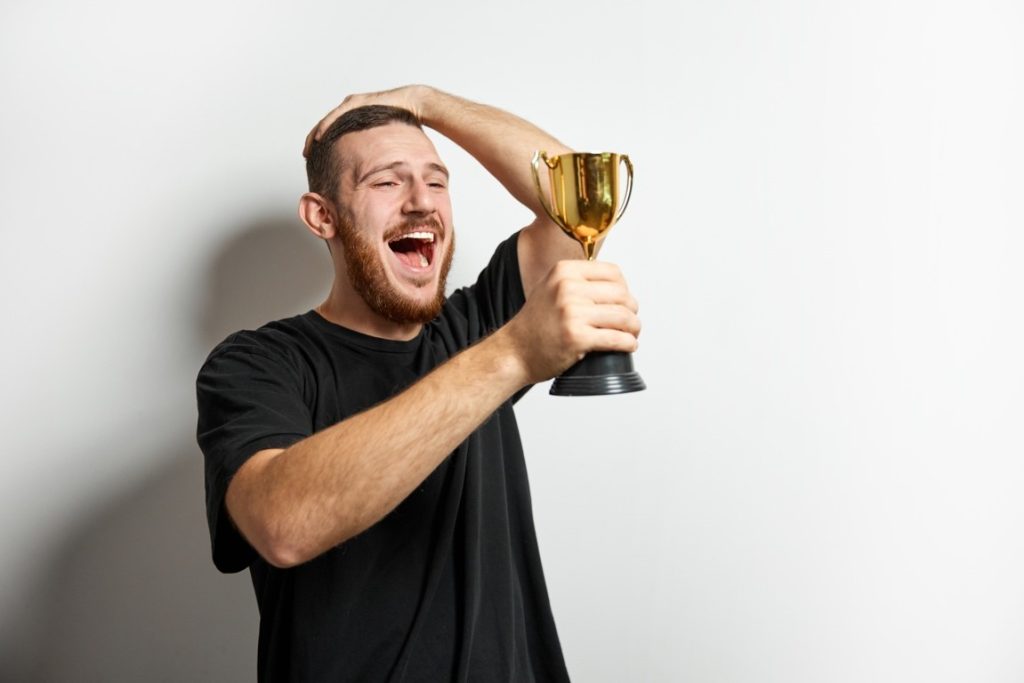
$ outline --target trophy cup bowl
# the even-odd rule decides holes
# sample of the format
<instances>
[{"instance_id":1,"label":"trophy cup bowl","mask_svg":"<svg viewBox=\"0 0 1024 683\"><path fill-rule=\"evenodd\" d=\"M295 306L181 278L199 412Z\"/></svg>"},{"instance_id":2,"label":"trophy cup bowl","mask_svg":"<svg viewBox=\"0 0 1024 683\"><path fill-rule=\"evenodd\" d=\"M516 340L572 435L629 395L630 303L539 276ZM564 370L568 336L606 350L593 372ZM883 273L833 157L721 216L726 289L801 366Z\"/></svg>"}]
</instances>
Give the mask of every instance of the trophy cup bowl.
<instances>
[{"instance_id":1,"label":"trophy cup bowl","mask_svg":"<svg viewBox=\"0 0 1024 683\"><path fill-rule=\"evenodd\" d=\"M540 202L550 218L569 236L581 244L586 260L594 260L597 247L610 229L621 217L629 201L632 187L633 167L627 155L612 153L569 153L550 157L543 151L537 151L532 160L533 175ZM550 394L565 396L610 395L644 390L647 386L634 368L631 354L623 352L591 352L556 378L551 387ZM541 185L539 169L542 163L547 167L551 200L549 204ZM620 201L621 169L624 163L627 170L624 194Z\"/></svg>"}]
</instances>

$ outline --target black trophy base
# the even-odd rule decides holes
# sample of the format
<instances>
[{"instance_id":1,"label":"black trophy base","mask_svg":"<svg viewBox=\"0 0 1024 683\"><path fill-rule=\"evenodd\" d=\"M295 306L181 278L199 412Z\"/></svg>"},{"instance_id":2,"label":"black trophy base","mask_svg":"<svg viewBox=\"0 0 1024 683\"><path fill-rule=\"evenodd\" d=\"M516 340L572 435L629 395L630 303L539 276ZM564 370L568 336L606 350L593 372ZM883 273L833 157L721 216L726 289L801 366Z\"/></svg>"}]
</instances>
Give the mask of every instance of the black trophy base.
<instances>
[{"instance_id":1,"label":"black trophy base","mask_svg":"<svg viewBox=\"0 0 1024 683\"><path fill-rule=\"evenodd\" d=\"M591 352L553 381L549 394L560 396L595 396L627 393L645 390L647 386L634 368L631 354L622 352Z\"/></svg>"}]
</instances>

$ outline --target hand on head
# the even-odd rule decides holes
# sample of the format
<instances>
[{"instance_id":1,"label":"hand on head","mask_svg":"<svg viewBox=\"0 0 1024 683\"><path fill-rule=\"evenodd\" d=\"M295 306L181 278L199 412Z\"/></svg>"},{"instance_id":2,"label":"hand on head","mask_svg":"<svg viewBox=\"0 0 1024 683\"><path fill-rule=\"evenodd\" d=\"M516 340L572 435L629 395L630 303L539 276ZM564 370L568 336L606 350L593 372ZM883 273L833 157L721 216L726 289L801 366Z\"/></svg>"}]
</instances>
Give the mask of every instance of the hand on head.
<instances>
[{"instance_id":1,"label":"hand on head","mask_svg":"<svg viewBox=\"0 0 1024 683\"><path fill-rule=\"evenodd\" d=\"M311 146L314 140L319 140L335 120L348 111L362 106L373 105L385 105L403 108L412 112L419 120L422 116L421 102L426 86L410 85L384 91L361 94L347 95L340 104L325 115L313 128L306 137L303 149L303 156L308 157Z\"/></svg>"}]
</instances>

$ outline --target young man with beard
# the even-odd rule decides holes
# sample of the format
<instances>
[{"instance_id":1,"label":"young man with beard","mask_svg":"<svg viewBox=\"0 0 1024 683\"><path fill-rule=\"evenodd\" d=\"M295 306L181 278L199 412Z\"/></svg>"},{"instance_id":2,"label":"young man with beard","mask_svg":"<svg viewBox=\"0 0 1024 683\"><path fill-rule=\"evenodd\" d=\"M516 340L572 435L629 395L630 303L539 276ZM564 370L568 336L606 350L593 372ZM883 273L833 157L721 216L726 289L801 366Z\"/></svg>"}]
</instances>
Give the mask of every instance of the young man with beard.
<instances>
[{"instance_id":1,"label":"young man with beard","mask_svg":"<svg viewBox=\"0 0 1024 683\"><path fill-rule=\"evenodd\" d=\"M634 351L639 327L636 304L617 268L607 263L580 261L579 247L548 220L535 195L529 163L533 150L569 151L543 131L505 112L419 85L348 98L311 132L306 147L310 191L300 199L300 218L330 249L336 274L329 296L313 311L230 336L212 352L198 375L199 441L206 458L207 507L215 565L224 572L250 568L260 612L259 680L344 681L560 681L568 678L550 608L536 543L525 465L511 404L532 384L552 378L590 350ZM474 285L443 296L454 240L447 172L420 123L435 129L470 152L538 219L501 243Z\"/></svg>"}]
</instances>

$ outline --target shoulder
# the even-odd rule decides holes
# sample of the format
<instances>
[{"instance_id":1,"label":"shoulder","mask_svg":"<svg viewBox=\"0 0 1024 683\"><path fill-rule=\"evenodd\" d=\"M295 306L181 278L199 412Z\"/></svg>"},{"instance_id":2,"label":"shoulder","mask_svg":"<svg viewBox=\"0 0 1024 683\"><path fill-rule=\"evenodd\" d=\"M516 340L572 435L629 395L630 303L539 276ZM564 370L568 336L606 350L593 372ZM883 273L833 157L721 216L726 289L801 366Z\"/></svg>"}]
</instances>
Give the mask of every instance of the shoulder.
<instances>
[{"instance_id":1,"label":"shoulder","mask_svg":"<svg viewBox=\"0 0 1024 683\"><path fill-rule=\"evenodd\" d=\"M200 376L224 364L249 366L254 370L276 368L301 374L304 367L308 365L306 358L312 345L311 340L316 334L315 326L311 324L308 313L270 322L254 330L243 330L230 334L210 352L200 372Z\"/></svg>"},{"instance_id":2,"label":"shoulder","mask_svg":"<svg viewBox=\"0 0 1024 683\"><path fill-rule=\"evenodd\" d=\"M242 350L255 353L288 350L301 345L316 333L316 327L311 319L312 312L302 314L269 322L255 329L246 329L237 331L229 335L212 350L211 356L220 353Z\"/></svg>"},{"instance_id":3,"label":"shoulder","mask_svg":"<svg viewBox=\"0 0 1024 683\"><path fill-rule=\"evenodd\" d=\"M471 339L492 332L510 319L523 305L525 298L519 267L518 252L519 233L517 232L498 244L488 263L479 274L474 284L458 289L451 294L446 302L445 313L450 317L467 324Z\"/></svg>"}]
</instances>

